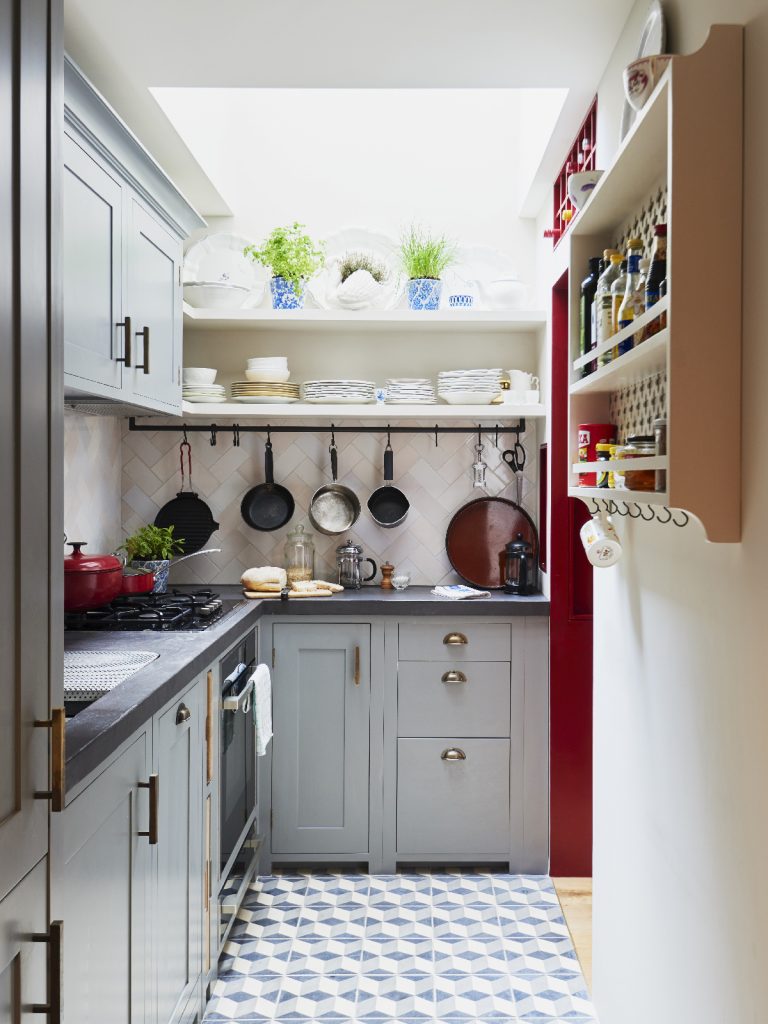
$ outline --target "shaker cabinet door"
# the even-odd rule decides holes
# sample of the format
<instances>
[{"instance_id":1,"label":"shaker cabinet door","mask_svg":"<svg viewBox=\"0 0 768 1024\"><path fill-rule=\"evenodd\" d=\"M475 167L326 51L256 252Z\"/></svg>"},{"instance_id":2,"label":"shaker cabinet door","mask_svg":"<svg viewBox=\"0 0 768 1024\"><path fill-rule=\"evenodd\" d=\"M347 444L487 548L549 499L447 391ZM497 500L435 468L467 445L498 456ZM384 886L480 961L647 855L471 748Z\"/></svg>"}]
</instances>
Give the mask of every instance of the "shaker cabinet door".
<instances>
[{"instance_id":1,"label":"shaker cabinet door","mask_svg":"<svg viewBox=\"0 0 768 1024\"><path fill-rule=\"evenodd\" d=\"M122 228L122 187L105 169L70 137L64 136L63 207L64 360L68 383L76 387L81 382L84 390L108 397L119 397L123 381L123 365L120 359L126 354L125 345L130 344L121 326Z\"/></svg>"},{"instance_id":2,"label":"shaker cabinet door","mask_svg":"<svg viewBox=\"0 0 768 1024\"><path fill-rule=\"evenodd\" d=\"M182 314L180 276L182 245L132 195L128 198L126 260L126 286L125 309L131 315L135 357L131 371L131 390L135 396L148 400L153 404L180 408L181 392Z\"/></svg>"},{"instance_id":3,"label":"shaker cabinet door","mask_svg":"<svg viewBox=\"0 0 768 1024\"><path fill-rule=\"evenodd\" d=\"M272 774L273 818L272 853L277 858L282 854L327 854L368 853L370 662L370 625L325 623L312 625L280 624L274 627L275 660L273 697L274 729Z\"/></svg>"}]
</instances>

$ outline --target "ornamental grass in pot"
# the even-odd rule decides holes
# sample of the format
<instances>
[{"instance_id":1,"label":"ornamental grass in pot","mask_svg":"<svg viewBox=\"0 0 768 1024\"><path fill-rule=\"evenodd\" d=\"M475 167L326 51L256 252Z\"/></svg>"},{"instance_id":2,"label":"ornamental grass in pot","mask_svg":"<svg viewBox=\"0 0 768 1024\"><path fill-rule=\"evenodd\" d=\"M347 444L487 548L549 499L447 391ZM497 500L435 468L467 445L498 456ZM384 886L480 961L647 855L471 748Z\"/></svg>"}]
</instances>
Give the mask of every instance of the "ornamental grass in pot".
<instances>
[{"instance_id":1,"label":"ornamental grass in pot","mask_svg":"<svg viewBox=\"0 0 768 1024\"><path fill-rule=\"evenodd\" d=\"M154 525L148 525L141 528L126 540L119 550L126 551L127 561L131 568L153 572L156 581L151 593L166 593L171 561L174 556L184 551L184 540L173 536L175 527L158 527Z\"/></svg>"},{"instance_id":2,"label":"ornamental grass in pot","mask_svg":"<svg viewBox=\"0 0 768 1024\"><path fill-rule=\"evenodd\" d=\"M401 238L400 252L403 268L408 277L408 297L409 305L412 310L438 310L442 289L441 275L456 260L456 246L445 236L436 236L418 226L412 226Z\"/></svg>"},{"instance_id":3,"label":"ornamental grass in pot","mask_svg":"<svg viewBox=\"0 0 768 1024\"><path fill-rule=\"evenodd\" d=\"M251 245L244 248L244 255L270 269L273 275L270 282L273 309L301 309L304 305L304 283L324 264L324 252L323 243L316 243L303 230L305 226L297 221L288 226L275 228L260 246Z\"/></svg>"}]
</instances>

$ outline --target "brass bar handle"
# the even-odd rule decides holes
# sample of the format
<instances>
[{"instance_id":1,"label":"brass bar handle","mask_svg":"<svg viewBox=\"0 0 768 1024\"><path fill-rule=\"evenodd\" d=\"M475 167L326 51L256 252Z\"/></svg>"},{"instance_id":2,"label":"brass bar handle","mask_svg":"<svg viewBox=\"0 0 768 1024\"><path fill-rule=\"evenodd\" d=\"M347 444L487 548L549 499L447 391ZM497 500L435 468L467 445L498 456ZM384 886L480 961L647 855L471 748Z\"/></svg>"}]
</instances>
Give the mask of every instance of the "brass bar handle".
<instances>
[{"instance_id":1,"label":"brass bar handle","mask_svg":"<svg viewBox=\"0 0 768 1024\"><path fill-rule=\"evenodd\" d=\"M467 678L463 672L456 670L451 670L446 672L442 675L441 680L444 683L467 683Z\"/></svg>"},{"instance_id":2,"label":"brass bar handle","mask_svg":"<svg viewBox=\"0 0 768 1024\"><path fill-rule=\"evenodd\" d=\"M141 369L145 375L150 373L150 327L146 325L143 329L136 332L136 337L143 337L143 364L136 364L136 370Z\"/></svg>"},{"instance_id":3,"label":"brass bar handle","mask_svg":"<svg viewBox=\"0 0 768 1024\"><path fill-rule=\"evenodd\" d=\"M355 645L354 658L354 685L359 687L361 678L360 655L360 647Z\"/></svg>"},{"instance_id":4,"label":"brass bar handle","mask_svg":"<svg viewBox=\"0 0 768 1024\"><path fill-rule=\"evenodd\" d=\"M441 759L448 762L463 761L467 759L464 751L456 747L448 748L442 752Z\"/></svg>"},{"instance_id":5,"label":"brass bar handle","mask_svg":"<svg viewBox=\"0 0 768 1024\"><path fill-rule=\"evenodd\" d=\"M41 720L35 720L34 726L38 728L49 728L51 732L51 790L39 791L34 793L35 798L50 800L52 812L63 812L65 793L65 734L66 720L64 708L52 708L51 713L51 719Z\"/></svg>"},{"instance_id":6,"label":"brass bar handle","mask_svg":"<svg viewBox=\"0 0 768 1024\"><path fill-rule=\"evenodd\" d=\"M124 363L125 368L131 368L132 323L130 316L126 316L124 321L118 322L116 326L124 329L124 340L123 357L117 357L115 361Z\"/></svg>"},{"instance_id":7,"label":"brass bar handle","mask_svg":"<svg viewBox=\"0 0 768 1024\"><path fill-rule=\"evenodd\" d=\"M46 1014L50 1024L61 1024L63 1017L63 924L61 920L51 922L49 932L45 934L36 934L31 937L33 942L44 942L48 944L47 967L47 1004L33 1004L30 1008L31 1012L37 1014Z\"/></svg>"},{"instance_id":8,"label":"brass bar handle","mask_svg":"<svg viewBox=\"0 0 768 1024\"><path fill-rule=\"evenodd\" d=\"M178 707L175 720L177 725L187 722L191 717L191 711L183 702Z\"/></svg>"},{"instance_id":9,"label":"brass bar handle","mask_svg":"<svg viewBox=\"0 0 768 1024\"><path fill-rule=\"evenodd\" d=\"M139 831L137 835L147 837L149 841L149 845L157 845L158 841L158 814L159 792L159 777L157 773L152 773L149 778L149 782L138 782L139 788L145 788L149 790L149 831Z\"/></svg>"},{"instance_id":10,"label":"brass bar handle","mask_svg":"<svg viewBox=\"0 0 768 1024\"><path fill-rule=\"evenodd\" d=\"M460 632L449 632L443 639L443 644L448 646L467 645L468 641L466 635Z\"/></svg>"},{"instance_id":11,"label":"brass bar handle","mask_svg":"<svg viewBox=\"0 0 768 1024\"><path fill-rule=\"evenodd\" d=\"M208 671L207 676L207 711L205 725L206 765L206 783L211 783L213 779L213 671Z\"/></svg>"}]
</instances>

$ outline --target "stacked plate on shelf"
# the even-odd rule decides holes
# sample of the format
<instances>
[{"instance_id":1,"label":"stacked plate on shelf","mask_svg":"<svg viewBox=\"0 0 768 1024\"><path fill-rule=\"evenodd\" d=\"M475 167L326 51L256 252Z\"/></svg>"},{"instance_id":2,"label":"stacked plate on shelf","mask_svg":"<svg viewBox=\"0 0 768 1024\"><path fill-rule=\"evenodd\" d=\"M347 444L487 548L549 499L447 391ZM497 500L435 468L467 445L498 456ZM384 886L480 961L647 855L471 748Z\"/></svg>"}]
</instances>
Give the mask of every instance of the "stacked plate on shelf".
<instances>
[{"instance_id":1,"label":"stacked plate on shelf","mask_svg":"<svg viewBox=\"0 0 768 1024\"><path fill-rule=\"evenodd\" d=\"M367 404L376 402L376 386L375 382L360 380L336 379L306 381L303 386L303 397L305 402L317 404Z\"/></svg>"},{"instance_id":2,"label":"stacked plate on shelf","mask_svg":"<svg viewBox=\"0 0 768 1024\"><path fill-rule=\"evenodd\" d=\"M265 382L242 381L231 384L231 401L242 403L263 404L289 404L299 401L299 384L290 382Z\"/></svg>"},{"instance_id":3,"label":"stacked plate on shelf","mask_svg":"<svg viewBox=\"0 0 768 1024\"><path fill-rule=\"evenodd\" d=\"M449 404L476 405L488 405L501 394L501 379L503 371L499 369L474 369L470 370L452 370L438 372L438 396Z\"/></svg>"},{"instance_id":4,"label":"stacked plate on shelf","mask_svg":"<svg viewBox=\"0 0 768 1024\"><path fill-rule=\"evenodd\" d=\"M403 378L387 379L385 383L387 404L432 404L436 403L435 389L431 380L427 379Z\"/></svg>"},{"instance_id":5,"label":"stacked plate on shelf","mask_svg":"<svg viewBox=\"0 0 768 1024\"><path fill-rule=\"evenodd\" d=\"M222 403L226 401L226 388L222 385L213 384L209 385L204 385L184 384L182 387L182 400L193 403Z\"/></svg>"}]
</instances>

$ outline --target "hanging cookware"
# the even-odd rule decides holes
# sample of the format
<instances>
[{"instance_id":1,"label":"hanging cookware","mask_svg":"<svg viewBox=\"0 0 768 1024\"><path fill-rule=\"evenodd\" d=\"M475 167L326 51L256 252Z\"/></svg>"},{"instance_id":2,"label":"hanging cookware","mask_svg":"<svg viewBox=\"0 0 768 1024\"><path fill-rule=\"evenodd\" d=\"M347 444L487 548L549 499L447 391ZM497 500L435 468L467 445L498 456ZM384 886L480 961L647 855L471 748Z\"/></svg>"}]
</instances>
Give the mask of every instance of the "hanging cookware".
<instances>
[{"instance_id":1,"label":"hanging cookware","mask_svg":"<svg viewBox=\"0 0 768 1024\"><path fill-rule=\"evenodd\" d=\"M123 561L114 554L102 555L84 554L81 550L87 542L69 542L73 549L72 553L64 558L65 597L64 606L66 612L81 612L97 609L109 603L120 594L123 582Z\"/></svg>"},{"instance_id":2,"label":"hanging cookware","mask_svg":"<svg viewBox=\"0 0 768 1024\"><path fill-rule=\"evenodd\" d=\"M251 488L244 496L241 503L241 515L246 524L255 529L267 532L276 530L288 523L294 514L295 506L294 500L288 488L274 483L274 468L272 442L269 436L265 445L265 482Z\"/></svg>"},{"instance_id":3,"label":"hanging cookware","mask_svg":"<svg viewBox=\"0 0 768 1024\"><path fill-rule=\"evenodd\" d=\"M393 528L401 524L407 516L410 506L409 500L403 492L391 483L394 477L393 449L388 435L386 447L384 453L384 475L385 485L378 488L372 493L368 500L367 505L373 519L377 524L385 528Z\"/></svg>"},{"instance_id":4,"label":"hanging cookware","mask_svg":"<svg viewBox=\"0 0 768 1024\"><path fill-rule=\"evenodd\" d=\"M317 530L326 535L333 535L346 532L359 518L361 510L360 501L351 489L337 483L338 469L338 455L335 443L333 439L329 448L333 483L319 488L312 497L308 513L311 524Z\"/></svg>"},{"instance_id":5,"label":"hanging cookware","mask_svg":"<svg viewBox=\"0 0 768 1024\"><path fill-rule=\"evenodd\" d=\"M484 589L502 589L506 579L506 545L520 535L533 546L534 563L538 556L538 533L531 517L513 501L499 497L483 497L470 502L457 511L450 522L446 536L446 549L450 563L459 576L469 584Z\"/></svg>"},{"instance_id":6,"label":"hanging cookware","mask_svg":"<svg viewBox=\"0 0 768 1024\"><path fill-rule=\"evenodd\" d=\"M338 583L348 589L360 589L363 584L373 580L377 572L377 564L372 558L364 556L362 547L353 543L350 539L347 542L336 548ZM372 568L370 575L363 577L362 562L369 562Z\"/></svg>"},{"instance_id":7,"label":"hanging cookware","mask_svg":"<svg viewBox=\"0 0 768 1024\"><path fill-rule=\"evenodd\" d=\"M208 505L192 489L191 446L185 439L180 445L181 489L177 496L159 510L153 524L159 527L174 527L174 537L183 543L183 550L186 555L200 551L209 539L212 533L220 527L215 521ZM187 475L190 489L185 491L185 477L184 460L185 452L187 457Z\"/></svg>"}]
</instances>

